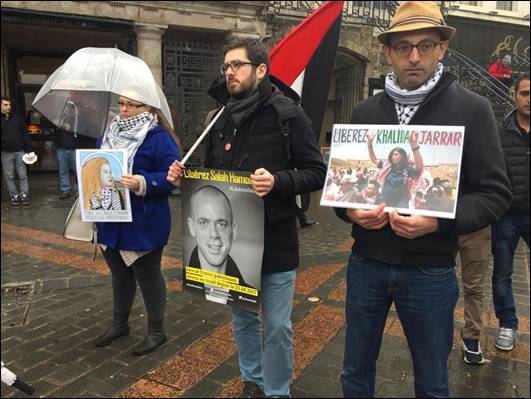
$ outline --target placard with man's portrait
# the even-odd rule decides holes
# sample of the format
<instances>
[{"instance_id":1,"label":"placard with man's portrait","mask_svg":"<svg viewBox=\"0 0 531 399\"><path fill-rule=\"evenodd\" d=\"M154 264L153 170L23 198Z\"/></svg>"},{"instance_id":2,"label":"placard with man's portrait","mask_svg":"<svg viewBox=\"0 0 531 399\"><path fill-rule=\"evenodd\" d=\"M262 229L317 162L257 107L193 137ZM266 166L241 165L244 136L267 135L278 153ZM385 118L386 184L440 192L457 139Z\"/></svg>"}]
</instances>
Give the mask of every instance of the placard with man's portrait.
<instances>
[{"instance_id":1,"label":"placard with man's portrait","mask_svg":"<svg viewBox=\"0 0 531 399\"><path fill-rule=\"evenodd\" d=\"M185 169L181 187L181 193L183 217L184 266L183 271L183 284L186 289L214 302L242 307L258 312L260 301L260 284L264 234L264 215L263 200L255 194L251 186L250 173L207 169Z\"/></svg>"}]
</instances>

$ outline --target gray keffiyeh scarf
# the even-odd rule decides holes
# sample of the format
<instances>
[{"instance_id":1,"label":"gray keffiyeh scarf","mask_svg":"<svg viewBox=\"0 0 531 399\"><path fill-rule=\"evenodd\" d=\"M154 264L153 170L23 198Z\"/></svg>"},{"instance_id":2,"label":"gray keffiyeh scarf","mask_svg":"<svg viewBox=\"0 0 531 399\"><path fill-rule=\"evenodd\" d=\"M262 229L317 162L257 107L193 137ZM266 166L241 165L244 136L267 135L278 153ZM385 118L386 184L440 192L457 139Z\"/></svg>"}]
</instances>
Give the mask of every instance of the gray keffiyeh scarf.
<instances>
[{"instance_id":1,"label":"gray keffiyeh scarf","mask_svg":"<svg viewBox=\"0 0 531 399\"><path fill-rule=\"evenodd\" d=\"M143 142L149 130L158 124L158 119L156 115L150 112L145 112L136 116L125 119L118 115L113 119L105 133L101 147L103 149L116 149L127 150L128 156L128 172L132 173L134 157L138 149Z\"/></svg>"},{"instance_id":2,"label":"gray keffiyeh scarf","mask_svg":"<svg viewBox=\"0 0 531 399\"><path fill-rule=\"evenodd\" d=\"M398 116L399 124L409 124L418 109L420 105L437 84L442 76L444 67L442 63L439 63L434 75L421 86L418 89L409 91L401 88L398 83L397 76L393 73L386 74L385 85L385 92L395 101L395 108Z\"/></svg>"},{"instance_id":3,"label":"gray keffiyeh scarf","mask_svg":"<svg viewBox=\"0 0 531 399\"><path fill-rule=\"evenodd\" d=\"M242 123L252 114L256 111L260 102L260 93L258 89L255 89L248 97L241 99L229 99L226 105L226 112L236 128L239 128Z\"/></svg>"}]
</instances>

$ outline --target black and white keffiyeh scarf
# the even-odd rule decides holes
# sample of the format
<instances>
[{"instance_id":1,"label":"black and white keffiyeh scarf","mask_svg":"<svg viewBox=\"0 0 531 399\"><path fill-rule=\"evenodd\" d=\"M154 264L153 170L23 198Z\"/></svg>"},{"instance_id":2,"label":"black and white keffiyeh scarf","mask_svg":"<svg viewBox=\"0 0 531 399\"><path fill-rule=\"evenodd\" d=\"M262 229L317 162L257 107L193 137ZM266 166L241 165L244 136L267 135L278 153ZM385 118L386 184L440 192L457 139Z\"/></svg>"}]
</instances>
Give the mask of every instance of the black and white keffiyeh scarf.
<instances>
[{"instance_id":1,"label":"black and white keffiyeh scarf","mask_svg":"<svg viewBox=\"0 0 531 399\"><path fill-rule=\"evenodd\" d=\"M414 116L420 105L437 84L442 76L444 67L442 63L439 63L434 75L421 86L418 89L409 91L400 87L397 80L397 76L393 73L386 74L385 85L385 92L395 101L395 108L398 116L399 124L408 124Z\"/></svg>"},{"instance_id":2,"label":"black and white keffiyeh scarf","mask_svg":"<svg viewBox=\"0 0 531 399\"><path fill-rule=\"evenodd\" d=\"M113 119L105 133L102 143L101 149L118 149L127 150L128 156L128 171L132 174L133 163L134 157L138 149L143 142L149 130L158 124L158 117L154 114L147 111L136 116L125 119L118 115Z\"/></svg>"}]
</instances>

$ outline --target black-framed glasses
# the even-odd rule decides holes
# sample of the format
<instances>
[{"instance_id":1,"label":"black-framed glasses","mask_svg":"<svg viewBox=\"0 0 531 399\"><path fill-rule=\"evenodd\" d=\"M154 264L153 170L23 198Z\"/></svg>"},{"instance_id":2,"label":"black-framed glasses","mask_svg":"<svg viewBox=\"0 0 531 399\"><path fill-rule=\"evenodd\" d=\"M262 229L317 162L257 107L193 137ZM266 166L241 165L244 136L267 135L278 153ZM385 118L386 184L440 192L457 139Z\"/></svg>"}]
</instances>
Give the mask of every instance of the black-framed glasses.
<instances>
[{"instance_id":1,"label":"black-framed glasses","mask_svg":"<svg viewBox=\"0 0 531 399\"><path fill-rule=\"evenodd\" d=\"M391 46L399 57L408 57L411 53L414 47L416 48L420 55L424 55L423 56L432 54L436 46L440 44L442 41L437 42L430 40L424 40L414 45L407 42L398 43L397 45L391 45Z\"/></svg>"},{"instance_id":2,"label":"black-framed glasses","mask_svg":"<svg viewBox=\"0 0 531 399\"><path fill-rule=\"evenodd\" d=\"M128 102L119 101L118 104L119 108L140 108L145 106L145 104L134 103Z\"/></svg>"},{"instance_id":3,"label":"black-framed glasses","mask_svg":"<svg viewBox=\"0 0 531 399\"><path fill-rule=\"evenodd\" d=\"M245 61L244 61L236 59L237 60L233 60L228 63L224 63L220 65L220 74L225 75L229 67L233 70L232 71L236 73L243 65L251 65L256 66L258 65L251 62Z\"/></svg>"}]
</instances>

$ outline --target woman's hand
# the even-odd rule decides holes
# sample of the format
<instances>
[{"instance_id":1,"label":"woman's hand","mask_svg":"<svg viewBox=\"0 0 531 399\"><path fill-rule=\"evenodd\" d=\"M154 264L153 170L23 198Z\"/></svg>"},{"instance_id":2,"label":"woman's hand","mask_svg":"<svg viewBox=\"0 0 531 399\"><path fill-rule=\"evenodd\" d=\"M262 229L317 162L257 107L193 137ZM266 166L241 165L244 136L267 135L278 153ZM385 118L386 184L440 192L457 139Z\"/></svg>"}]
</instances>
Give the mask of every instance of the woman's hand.
<instances>
[{"instance_id":1,"label":"woman's hand","mask_svg":"<svg viewBox=\"0 0 531 399\"><path fill-rule=\"evenodd\" d=\"M183 177L183 172L184 166L177 160L173 162L168 171L167 180L175 186L180 188L181 180L182 175Z\"/></svg>"},{"instance_id":2,"label":"woman's hand","mask_svg":"<svg viewBox=\"0 0 531 399\"><path fill-rule=\"evenodd\" d=\"M120 177L120 179L121 183L125 186L124 187L130 190L134 191L138 191L140 187L140 180L138 176L134 175L125 174Z\"/></svg>"},{"instance_id":3,"label":"woman's hand","mask_svg":"<svg viewBox=\"0 0 531 399\"><path fill-rule=\"evenodd\" d=\"M374 138L374 134L367 134L367 143L369 147L372 147L373 142Z\"/></svg>"},{"instance_id":4,"label":"woman's hand","mask_svg":"<svg viewBox=\"0 0 531 399\"><path fill-rule=\"evenodd\" d=\"M418 132L414 131L412 131L409 136L409 141L412 149L418 146Z\"/></svg>"}]
</instances>

